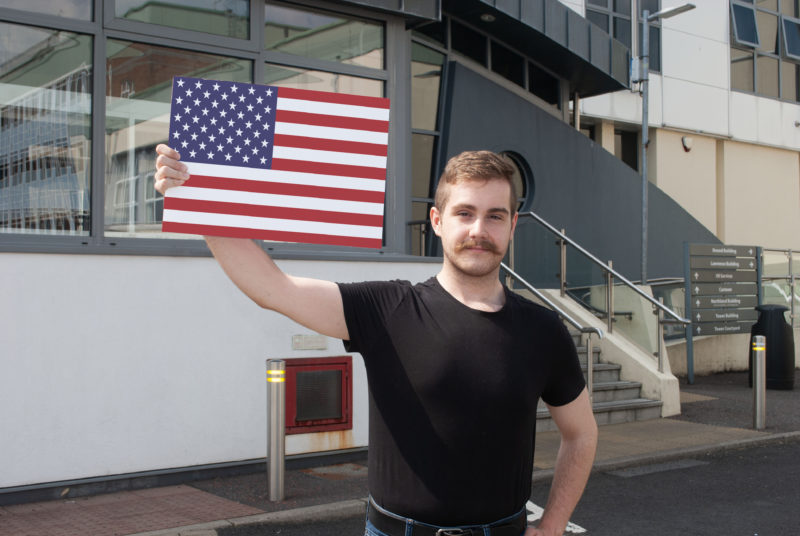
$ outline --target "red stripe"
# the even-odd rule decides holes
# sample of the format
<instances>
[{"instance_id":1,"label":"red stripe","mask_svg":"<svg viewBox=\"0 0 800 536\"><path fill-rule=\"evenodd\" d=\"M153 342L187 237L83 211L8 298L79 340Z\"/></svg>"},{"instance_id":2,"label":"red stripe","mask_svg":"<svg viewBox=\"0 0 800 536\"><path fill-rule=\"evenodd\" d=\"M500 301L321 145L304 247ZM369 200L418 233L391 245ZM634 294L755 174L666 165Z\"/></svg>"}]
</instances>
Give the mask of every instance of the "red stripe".
<instances>
[{"instance_id":1,"label":"red stripe","mask_svg":"<svg viewBox=\"0 0 800 536\"><path fill-rule=\"evenodd\" d=\"M235 238L245 238L275 241L345 246L371 248L377 249L382 247L382 240L366 238L291 232L203 225L168 222L162 222L162 232L172 232L210 236L221 236Z\"/></svg>"},{"instance_id":2,"label":"red stripe","mask_svg":"<svg viewBox=\"0 0 800 536\"><path fill-rule=\"evenodd\" d=\"M390 100L386 98L356 95L293 88L283 87L278 87L278 97L332 103L362 106L386 109L390 109Z\"/></svg>"},{"instance_id":3,"label":"red stripe","mask_svg":"<svg viewBox=\"0 0 800 536\"><path fill-rule=\"evenodd\" d=\"M365 166L325 163L273 158L271 167L275 170L322 174L372 179L385 180L386 174L386 169Z\"/></svg>"},{"instance_id":4,"label":"red stripe","mask_svg":"<svg viewBox=\"0 0 800 536\"><path fill-rule=\"evenodd\" d=\"M379 215L358 214L316 210L271 206L186 199L167 197L164 204L164 209L220 214L226 214L281 219L296 220L355 225L373 227L383 227L383 217Z\"/></svg>"},{"instance_id":5,"label":"red stripe","mask_svg":"<svg viewBox=\"0 0 800 536\"><path fill-rule=\"evenodd\" d=\"M351 129L385 133L389 131L389 122L380 120L348 117L283 110L276 110L275 121L280 122Z\"/></svg>"},{"instance_id":6,"label":"red stripe","mask_svg":"<svg viewBox=\"0 0 800 536\"><path fill-rule=\"evenodd\" d=\"M274 135L274 145L310 149L380 156L387 156L387 145L361 142L345 141L329 139L279 134Z\"/></svg>"},{"instance_id":7,"label":"red stripe","mask_svg":"<svg viewBox=\"0 0 800 536\"><path fill-rule=\"evenodd\" d=\"M261 193L340 200L379 203L384 203L384 193L375 191L359 190L318 186L301 185L282 183L197 175L193 175L184 185L193 187Z\"/></svg>"}]
</instances>

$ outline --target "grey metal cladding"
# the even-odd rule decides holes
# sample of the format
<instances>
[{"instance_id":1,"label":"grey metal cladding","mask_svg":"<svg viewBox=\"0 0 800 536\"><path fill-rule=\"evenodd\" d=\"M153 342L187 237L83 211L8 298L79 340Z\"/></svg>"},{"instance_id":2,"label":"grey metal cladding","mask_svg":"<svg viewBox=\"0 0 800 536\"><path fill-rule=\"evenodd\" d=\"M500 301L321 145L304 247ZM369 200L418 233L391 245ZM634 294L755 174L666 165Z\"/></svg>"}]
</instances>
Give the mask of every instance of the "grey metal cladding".
<instances>
[{"instance_id":1,"label":"grey metal cladding","mask_svg":"<svg viewBox=\"0 0 800 536\"><path fill-rule=\"evenodd\" d=\"M441 20L441 0L338 0L342 3L350 4L402 14L414 18L418 18L430 20Z\"/></svg>"}]
</instances>

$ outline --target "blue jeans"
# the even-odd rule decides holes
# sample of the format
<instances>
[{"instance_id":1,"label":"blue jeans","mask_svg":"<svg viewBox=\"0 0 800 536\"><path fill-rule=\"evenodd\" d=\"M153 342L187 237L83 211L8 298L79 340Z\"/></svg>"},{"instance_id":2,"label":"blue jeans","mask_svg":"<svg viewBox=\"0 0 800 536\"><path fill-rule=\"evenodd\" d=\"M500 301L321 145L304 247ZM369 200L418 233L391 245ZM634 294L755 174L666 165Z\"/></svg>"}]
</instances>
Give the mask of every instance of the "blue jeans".
<instances>
[{"instance_id":1,"label":"blue jeans","mask_svg":"<svg viewBox=\"0 0 800 536\"><path fill-rule=\"evenodd\" d=\"M369 520L368 516L370 508L376 507L370 500L367 506L367 516L364 536L410 536L414 525L419 525L432 526L438 529L446 527L432 525L416 521L412 519L397 515L379 507L377 507L381 512L392 517L405 521L406 527L405 535L388 535L378 530ZM490 529L491 527L503 524L520 514L518 513L485 525L468 525L458 527L465 529L482 529L485 536L490 536ZM524 535L524 531L519 536Z\"/></svg>"}]
</instances>

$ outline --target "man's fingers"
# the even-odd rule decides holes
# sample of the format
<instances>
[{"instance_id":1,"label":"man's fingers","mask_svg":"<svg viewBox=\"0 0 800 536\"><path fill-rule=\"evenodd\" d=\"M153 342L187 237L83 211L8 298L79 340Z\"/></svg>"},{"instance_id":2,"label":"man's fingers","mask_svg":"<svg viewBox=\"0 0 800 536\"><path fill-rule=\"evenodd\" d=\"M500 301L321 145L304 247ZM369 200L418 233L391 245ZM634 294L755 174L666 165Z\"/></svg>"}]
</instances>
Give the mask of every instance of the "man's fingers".
<instances>
[{"instance_id":1,"label":"man's fingers","mask_svg":"<svg viewBox=\"0 0 800 536\"><path fill-rule=\"evenodd\" d=\"M177 160L181 159L179 153L165 144L158 144L156 147L157 154L165 156Z\"/></svg>"}]
</instances>

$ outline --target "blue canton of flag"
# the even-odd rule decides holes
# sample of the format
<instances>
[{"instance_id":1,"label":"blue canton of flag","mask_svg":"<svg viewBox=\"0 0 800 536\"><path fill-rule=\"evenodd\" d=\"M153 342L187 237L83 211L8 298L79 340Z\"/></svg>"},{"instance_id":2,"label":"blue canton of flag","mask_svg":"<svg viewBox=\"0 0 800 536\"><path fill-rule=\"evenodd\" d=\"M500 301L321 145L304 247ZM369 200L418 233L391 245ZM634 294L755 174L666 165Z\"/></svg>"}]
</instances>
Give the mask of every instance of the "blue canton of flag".
<instances>
[{"instance_id":1,"label":"blue canton of flag","mask_svg":"<svg viewBox=\"0 0 800 536\"><path fill-rule=\"evenodd\" d=\"M169 144L179 152L183 161L267 169L271 167L274 133L274 119L277 102L277 87L257 85L235 82L205 80L185 77L173 79Z\"/></svg>"}]
</instances>

